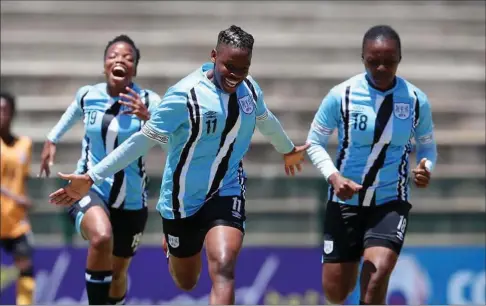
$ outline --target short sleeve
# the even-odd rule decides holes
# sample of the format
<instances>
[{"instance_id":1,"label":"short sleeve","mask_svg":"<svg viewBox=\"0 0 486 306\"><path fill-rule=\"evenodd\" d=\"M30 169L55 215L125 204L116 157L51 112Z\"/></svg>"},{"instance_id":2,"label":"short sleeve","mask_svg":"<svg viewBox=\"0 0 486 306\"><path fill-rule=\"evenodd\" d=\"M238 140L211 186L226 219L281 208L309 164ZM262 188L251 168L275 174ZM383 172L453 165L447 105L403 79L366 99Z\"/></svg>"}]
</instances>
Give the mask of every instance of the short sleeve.
<instances>
[{"instance_id":1,"label":"short sleeve","mask_svg":"<svg viewBox=\"0 0 486 306\"><path fill-rule=\"evenodd\" d=\"M166 145L169 141L171 136L182 124L188 120L187 97L187 93L169 90L162 99L152 110L150 120L146 123L142 129L142 132L145 136Z\"/></svg>"}]
</instances>

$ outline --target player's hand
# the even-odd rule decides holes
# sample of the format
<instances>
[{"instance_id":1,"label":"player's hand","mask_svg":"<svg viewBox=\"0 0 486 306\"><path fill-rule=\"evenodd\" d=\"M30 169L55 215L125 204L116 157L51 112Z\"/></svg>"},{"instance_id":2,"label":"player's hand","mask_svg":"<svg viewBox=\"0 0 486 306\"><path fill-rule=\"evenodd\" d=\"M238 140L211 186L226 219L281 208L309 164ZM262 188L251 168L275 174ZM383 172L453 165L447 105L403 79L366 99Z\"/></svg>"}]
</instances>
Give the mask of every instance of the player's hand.
<instances>
[{"instance_id":1,"label":"player's hand","mask_svg":"<svg viewBox=\"0 0 486 306\"><path fill-rule=\"evenodd\" d=\"M46 177L50 177L50 167L53 166L56 153L56 144L50 141L51 140L46 140L44 144L44 146L43 150L41 154L41 160L40 171L38 176L41 177L45 171Z\"/></svg>"},{"instance_id":2,"label":"player's hand","mask_svg":"<svg viewBox=\"0 0 486 306\"><path fill-rule=\"evenodd\" d=\"M290 152L284 155L285 171L287 175L291 175L293 176L295 175L295 171L294 166L300 173L302 169L301 166L302 162L303 164L305 154L307 149L311 146L310 145L309 143L306 144L302 146L295 146L293 150Z\"/></svg>"},{"instance_id":3,"label":"player's hand","mask_svg":"<svg viewBox=\"0 0 486 306\"><path fill-rule=\"evenodd\" d=\"M427 169L426 164L427 159L423 158L420 162L415 169L411 170L414 175L414 181L415 185L419 188L426 188L428 185L430 181L431 175L430 171Z\"/></svg>"},{"instance_id":4,"label":"player's hand","mask_svg":"<svg viewBox=\"0 0 486 306\"><path fill-rule=\"evenodd\" d=\"M140 96L132 89L130 87L126 87L126 89L130 94L120 93L120 97L125 99L129 101L124 101L120 100L117 102L130 108L130 110L124 111L123 110L122 114L135 114L139 118L144 121L148 121L150 118L150 113L145 105L142 101Z\"/></svg>"},{"instance_id":5,"label":"player's hand","mask_svg":"<svg viewBox=\"0 0 486 306\"><path fill-rule=\"evenodd\" d=\"M68 185L54 192L49 195L49 200L51 204L63 206L70 206L83 197L88 193L90 188L93 184L92 179L86 174L81 175L75 174L67 174L58 173L59 177L65 180L69 181Z\"/></svg>"},{"instance_id":6,"label":"player's hand","mask_svg":"<svg viewBox=\"0 0 486 306\"><path fill-rule=\"evenodd\" d=\"M329 183L333 186L334 192L338 198L344 201L351 199L352 197L362 189L362 186L356 183L351 180L344 177L338 172L331 175L328 179Z\"/></svg>"}]
</instances>

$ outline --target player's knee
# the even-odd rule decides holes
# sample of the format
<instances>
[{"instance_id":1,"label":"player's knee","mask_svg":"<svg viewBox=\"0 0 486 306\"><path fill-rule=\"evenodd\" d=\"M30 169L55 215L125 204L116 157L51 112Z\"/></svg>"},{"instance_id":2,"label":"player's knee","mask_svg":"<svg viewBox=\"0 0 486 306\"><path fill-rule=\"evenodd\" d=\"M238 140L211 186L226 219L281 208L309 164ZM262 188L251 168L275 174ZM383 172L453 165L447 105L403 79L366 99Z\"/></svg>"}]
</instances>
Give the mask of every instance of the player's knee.
<instances>
[{"instance_id":1,"label":"player's knee","mask_svg":"<svg viewBox=\"0 0 486 306\"><path fill-rule=\"evenodd\" d=\"M235 275L234 271L235 267L235 260L231 258L220 258L215 260L214 260L210 266L210 272L213 282L221 282L230 281L234 280Z\"/></svg>"},{"instance_id":2,"label":"player's knee","mask_svg":"<svg viewBox=\"0 0 486 306\"><path fill-rule=\"evenodd\" d=\"M199 279L200 273L200 269L188 270L184 269L177 272L177 269L174 268L171 262L169 262L169 270L173 280L177 287L182 290L187 291L191 291L196 286Z\"/></svg>"},{"instance_id":3,"label":"player's knee","mask_svg":"<svg viewBox=\"0 0 486 306\"><path fill-rule=\"evenodd\" d=\"M368 271L369 275L363 277L367 280L365 287L367 295L373 295L373 293L383 292L383 289L387 287L388 280L393 270L394 264L386 260L380 260L375 263L367 262L365 261L364 265L363 270ZM370 265L371 267L369 269L365 269L365 265Z\"/></svg>"},{"instance_id":4,"label":"player's knee","mask_svg":"<svg viewBox=\"0 0 486 306\"><path fill-rule=\"evenodd\" d=\"M19 272L19 276L22 277L34 277L34 269L32 264L29 260L29 262L26 262L24 265L18 266Z\"/></svg>"},{"instance_id":5,"label":"player's knee","mask_svg":"<svg viewBox=\"0 0 486 306\"><path fill-rule=\"evenodd\" d=\"M323 284L323 290L326 298L329 303L333 304L340 305L344 304L345 301L351 292L353 291L354 287L346 284L342 284L340 285L335 283L325 282Z\"/></svg>"},{"instance_id":6,"label":"player's knee","mask_svg":"<svg viewBox=\"0 0 486 306\"><path fill-rule=\"evenodd\" d=\"M111 252L112 248L112 234L110 230L106 229L107 230L101 230L93 234L90 240L90 246L96 250L100 252Z\"/></svg>"},{"instance_id":7,"label":"player's knee","mask_svg":"<svg viewBox=\"0 0 486 306\"><path fill-rule=\"evenodd\" d=\"M387 286L387 282L389 278L392 271L391 270L388 266L383 266L385 267L377 268L376 272L371 275L369 279L369 284L368 282L367 290L370 291L380 290L382 287Z\"/></svg>"},{"instance_id":8,"label":"player's knee","mask_svg":"<svg viewBox=\"0 0 486 306\"><path fill-rule=\"evenodd\" d=\"M127 276L127 271L125 270L118 270L114 269L112 273L112 282L114 283L118 283L123 282L126 280Z\"/></svg>"},{"instance_id":9,"label":"player's knee","mask_svg":"<svg viewBox=\"0 0 486 306\"><path fill-rule=\"evenodd\" d=\"M171 268L170 273L174 282L179 289L186 291L191 291L197 284L199 277L199 273L192 274L188 274L183 276L181 275L177 275Z\"/></svg>"},{"instance_id":10,"label":"player's knee","mask_svg":"<svg viewBox=\"0 0 486 306\"><path fill-rule=\"evenodd\" d=\"M24 271L25 273L23 274L29 274L29 271L32 271L32 262L30 258L26 257L20 257L15 259L15 265L16 267L20 272L22 275Z\"/></svg>"},{"instance_id":11,"label":"player's knee","mask_svg":"<svg viewBox=\"0 0 486 306\"><path fill-rule=\"evenodd\" d=\"M198 277L190 278L178 278L173 275L173 279L178 288L184 291L190 291L194 289L197 284L198 280Z\"/></svg>"},{"instance_id":12,"label":"player's knee","mask_svg":"<svg viewBox=\"0 0 486 306\"><path fill-rule=\"evenodd\" d=\"M322 282L323 290L326 298L330 303L335 304L343 304L347 298L355 288L357 280L356 276L352 275L348 275L344 271L339 273L323 274Z\"/></svg>"}]
</instances>

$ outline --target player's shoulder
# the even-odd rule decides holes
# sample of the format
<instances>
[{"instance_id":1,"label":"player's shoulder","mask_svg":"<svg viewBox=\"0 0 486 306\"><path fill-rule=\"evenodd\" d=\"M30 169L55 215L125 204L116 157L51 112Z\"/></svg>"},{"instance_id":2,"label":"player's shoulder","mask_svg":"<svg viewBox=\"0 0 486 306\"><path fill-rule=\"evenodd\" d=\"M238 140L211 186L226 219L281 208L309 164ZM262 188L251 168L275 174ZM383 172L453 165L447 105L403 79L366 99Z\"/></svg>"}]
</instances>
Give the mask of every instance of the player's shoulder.
<instances>
[{"instance_id":1,"label":"player's shoulder","mask_svg":"<svg viewBox=\"0 0 486 306\"><path fill-rule=\"evenodd\" d=\"M103 83L88 84L80 87L77 91L76 93L76 97L79 101L83 98L88 98L97 99L101 96L106 96L106 88L107 84L103 82Z\"/></svg>"},{"instance_id":2,"label":"player's shoulder","mask_svg":"<svg viewBox=\"0 0 486 306\"><path fill-rule=\"evenodd\" d=\"M261 89L257 81L250 75L248 75L245 80L246 83L248 84L248 83L252 85L255 89L260 90L261 90Z\"/></svg>"},{"instance_id":3,"label":"player's shoulder","mask_svg":"<svg viewBox=\"0 0 486 306\"><path fill-rule=\"evenodd\" d=\"M161 98L160 97L155 91L148 89L145 88L141 90L150 97L157 97Z\"/></svg>"},{"instance_id":4,"label":"player's shoulder","mask_svg":"<svg viewBox=\"0 0 486 306\"><path fill-rule=\"evenodd\" d=\"M156 103L160 101L161 99L160 95L158 94L154 91L149 89L143 88L141 91L143 96L147 96L149 103Z\"/></svg>"},{"instance_id":5,"label":"player's shoulder","mask_svg":"<svg viewBox=\"0 0 486 306\"><path fill-rule=\"evenodd\" d=\"M244 79L239 87L243 86L248 91L249 91L255 100L255 102L261 97L262 97L263 92L257 81L250 75L246 75L248 76Z\"/></svg>"},{"instance_id":6,"label":"player's shoulder","mask_svg":"<svg viewBox=\"0 0 486 306\"><path fill-rule=\"evenodd\" d=\"M95 84L88 84L80 87L77 91L75 97L77 103L79 107L83 110L87 104L91 104L91 101L96 101L102 99L107 99L106 87L106 83L97 83Z\"/></svg>"},{"instance_id":7,"label":"player's shoulder","mask_svg":"<svg viewBox=\"0 0 486 306\"><path fill-rule=\"evenodd\" d=\"M31 138L27 136L18 136L18 141L17 139L16 147L21 149L22 150L29 150L32 148L33 142L32 138Z\"/></svg>"},{"instance_id":8,"label":"player's shoulder","mask_svg":"<svg viewBox=\"0 0 486 306\"><path fill-rule=\"evenodd\" d=\"M363 82L365 82L365 73L362 73L355 75L334 86L330 89L329 94L330 94L337 97L341 97L348 89L351 91L355 91L358 89L363 86Z\"/></svg>"},{"instance_id":9,"label":"player's shoulder","mask_svg":"<svg viewBox=\"0 0 486 306\"><path fill-rule=\"evenodd\" d=\"M397 76L398 87L397 89L401 95L407 95L411 98L418 101L420 105L427 104L429 103L428 98L424 91L422 90L417 86L405 79L405 78Z\"/></svg>"},{"instance_id":10,"label":"player's shoulder","mask_svg":"<svg viewBox=\"0 0 486 306\"><path fill-rule=\"evenodd\" d=\"M170 87L168 89L165 95L188 95L192 89L202 83L204 77L201 70L202 68L200 67L186 76Z\"/></svg>"},{"instance_id":11,"label":"player's shoulder","mask_svg":"<svg viewBox=\"0 0 486 306\"><path fill-rule=\"evenodd\" d=\"M83 96L92 91L98 88L99 86L99 84L86 84L88 85L84 85L78 88L77 92L76 90L76 94L79 98L79 96Z\"/></svg>"}]
</instances>

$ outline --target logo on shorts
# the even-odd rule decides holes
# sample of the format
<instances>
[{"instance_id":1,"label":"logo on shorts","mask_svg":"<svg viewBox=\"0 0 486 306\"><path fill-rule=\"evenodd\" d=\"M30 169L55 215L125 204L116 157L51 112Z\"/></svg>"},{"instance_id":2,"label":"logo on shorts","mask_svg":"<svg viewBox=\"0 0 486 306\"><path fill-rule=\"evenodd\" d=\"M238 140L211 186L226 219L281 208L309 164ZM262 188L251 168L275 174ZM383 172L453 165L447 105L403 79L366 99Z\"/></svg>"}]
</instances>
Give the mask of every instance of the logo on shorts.
<instances>
[{"instance_id":1,"label":"logo on shorts","mask_svg":"<svg viewBox=\"0 0 486 306\"><path fill-rule=\"evenodd\" d=\"M136 251L141 241L141 238L143 234L144 233L140 232L132 236L132 242L131 246L134 253Z\"/></svg>"},{"instance_id":2,"label":"logo on shorts","mask_svg":"<svg viewBox=\"0 0 486 306\"><path fill-rule=\"evenodd\" d=\"M253 100L253 98L248 95L247 95L239 99L238 100L238 101L244 113L249 114L251 114L253 111L255 106Z\"/></svg>"},{"instance_id":3,"label":"logo on shorts","mask_svg":"<svg viewBox=\"0 0 486 306\"><path fill-rule=\"evenodd\" d=\"M171 236L173 235L168 234L168 242L171 247L175 248L179 247L179 237Z\"/></svg>"},{"instance_id":4,"label":"logo on shorts","mask_svg":"<svg viewBox=\"0 0 486 306\"><path fill-rule=\"evenodd\" d=\"M398 118L403 120L409 118L410 114L410 105L406 103L395 103L394 106L394 115Z\"/></svg>"},{"instance_id":5,"label":"logo on shorts","mask_svg":"<svg viewBox=\"0 0 486 306\"><path fill-rule=\"evenodd\" d=\"M330 254L333 250L333 241L331 240L325 240L324 243L324 253L326 254Z\"/></svg>"},{"instance_id":6,"label":"logo on shorts","mask_svg":"<svg viewBox=\"0 0 486 306\"><path fill-rule=\"evenodd\" d=\"M79 203L80 208L82 208L91 203L91 197L88 195L87 195L77 202Z\"/></svg>"}]
</instances>

